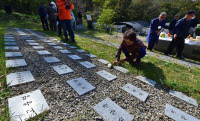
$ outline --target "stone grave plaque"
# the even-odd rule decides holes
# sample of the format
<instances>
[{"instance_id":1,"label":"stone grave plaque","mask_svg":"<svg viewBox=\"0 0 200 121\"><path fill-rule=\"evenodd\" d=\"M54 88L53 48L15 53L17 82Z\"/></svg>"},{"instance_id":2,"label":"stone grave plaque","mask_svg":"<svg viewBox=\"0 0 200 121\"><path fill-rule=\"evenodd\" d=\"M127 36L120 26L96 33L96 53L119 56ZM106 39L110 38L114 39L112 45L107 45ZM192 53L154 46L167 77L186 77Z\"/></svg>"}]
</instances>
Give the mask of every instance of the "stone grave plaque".
<instances>
[{"instance_id":1,"label":"stone grave plaque","mask_svg":"<svg viewBox=\"0 0 200 121\"><path fill-rule=\"evenodd\" d=\"M39 50L43 50L46 49L42 46L33 46L34 49Z\"/></svg>"},{"instance_id":2,"label":"stone grave plaque","mask_svg":"<svg viewBox=\"0 0 200 121\"><path fill-rule=\"evenodd\" d=\"M25 40L29 43L35 43L35 40Z\"/></svg>"},{"instance_id":3,"label":"stone grave plaque","mask_svg":"<svg viewBox=\"0 0 200 121\"><path fill-rule=\"evenodd\" d=\"M72 49L74 49L78 47L72 46L67 46Z\"/></svg>"},{"instance_id":4,"label":"stone grave plaque","mask_svg":"<svg viewBox=\"0 0 200 121\"><path fill-rule=\"evenodd\" d=\"M52 42L48 40L44 40L45 43L50 43Z\"/></svg>"},{"instance_id":5,"label":"stone grave plaque","mask_svg":"<svg viewBox=\"0 0 200 121\"><path fill-rule=\"evenodd\" d=\"M109 62L108 61L103 59L99 59L98 61L104 64L109 64Z\"/></svg>"},{"instance_id":6,"label":"stone grave plaque","mask_svg":"<svg viewBox=\"0 0 200 121\"><path fill-rule=\"evenodd\" d=\"M104 70L102 71L96 72L97 74L106 79L109 81L111 81L118 78L116 77L118 76L113 75L110 73Z\"/></svg>"},{"instance_id":7,"label":"stone grave plaque","mask_svg":"<svg viewBox=\"0 0 200 121\"><path fill-rule=\"evenodd\" d=\"M81 49L77 49L75 50L81 53L85 52L85 51Z\"/></svg>"},{"instance_id":8,"label":"stone grave plaque","mask_svg":"<svg viewBox=\"0 0 200 121\"><path fill-rule=\"evenodd\" d=\"M88 56L92 58L95 58L96 56L92 54L85 54Z\"/></svg>"},{"instance_id":9,"label":"stone grave plaque","mask_svg":"<svg viewBox=\"0 0 200 121\"><path fill-rule=\"evenodd\" d=\"M29 45L34 46L40 45L37 43L29 43Z\"/></svg>"},{"instance_id":10,"label":"stone grave plaque","mask_svg":"<svg viewBox=\"0 0 200 121\"><path fill-rule=\"evenodd\" d=\"M19 50L19 47L17 46L5 46L5 50Z\"/></svg>"},{"instance_id":11,"label":"stone grave plaque","mask_svg":"<svg viewBox=\"0 0 200 121\"><path fill-rule=\"evenodd\" d=\"M12 86L24 83L35 81L35 80L33 76L30 71L25 71L23 72L11 73L7 75L7 84L8 86Z\"/></svg>"},{"instance_id":12,"label":"stone grave plaque","mask_svg":"<svg viewBox=\"0 0 200 121\"><path fill-rule=\"evenodd\" d=\"M4 39L5 42L15 42L15 39Z\"/></svg>"},{"instance_id":13,"label":"stone grave plaque","mask_svg":"<svg viewBox=\"0 0 200 121\"><path fill-rule=\"evenodd\" d=\"M66 65L60 65L58 66L53 66L53 69L60 75L64 74L71 73L74 71Z\"/></svg>"},{"instance_id":14,"label":"stone grave plaque","mask_svg":"<svg viewBox=\"0 0 200 121\"><path fill-rule=\"evenodd\" d=\"M51 53L47 51L36 51L41 55L51 55Z\"/></svg>"},{"instance_id":15,"label":"stone grave plaque","mask_svg":"<svg viewBox=\"0 0 200 121\"><path fill-rule=\"evenodd\" d=\"M14 37L4 37L4 39L14 39Z\"/></svg>"},{"instance_id":16,"label":"stone grave plaque","mask_svg":"<svg viewBox=\"0 0 200 121\"><path fill-rule=\"evenodd\" d=\"M59 50L61 53L66 54L70 54L71 52L67 50Z\"/></svg>"},{"instance_id":17,"label":"stone grave plaque","mask_svg":"<svg viewBox=\"0 0 200 121\"><path fill-rule=\"evenodd\" d=\"M153 86L157 85L156 84L156 82L152 80L145 77L139 76L135 77L143 82Z\"/></svg>"},{"instance_id":18,"label":"stone grave plaque","mask_svg":"<svg viewBox=\"0 0 200 121\"><path fill-rule=\"evenodd\" d=\"M120 66L115 66L114 68L119 71L125 73L127 73L129 70Z\"/></svg>"},{"instance_id":19,"label":"stone grave plaque","mask_svg":"<svg viewBox=\"0 0 200 121\"><path fill-rule=\"evenodd\" d=\"M62 45L69 46L70 44L65 43L61 43Z\"/></svg>"},{"instance_id":20,"label":"stone grave plaque","mask_svg":"<svg viewBox=\"0 0 200 121\"><path fill-rule=\"evenodd\" d=\"M58 44L52 43L48 43L48 45L56 45Z\"/></svg>"},{"instance_id":21,"label":"stone grave plaque","mask_svg":"<svg viewBox=\"0 0 200 121\"><path fill-rule=\"evenodd\" d=\"M14 57L22 57L22 56L21 52L5 52L5 57L9 58Z\"/></svg>"},{"instance_id":22,"label":"stone grave plaque","mask_svg":"<svg viewBox=\"0 0 200 121\"><path fill-rule=\"evenodd\" d=\"M93 86L91 84L81 77L82 78L78 78L71 80L67 81L68 84L81 96L85 94L90 92L91 91L95 90L96 88Z\"/></svg>"},{"instance_id":23,"label":"stone grave plaque","mask_svg":"<svg viewBox=\"0 0 200 121\"><path fill-rule=\"evenodd\" d=\"M174 96L180 99L189 103L198 107L198 105L196 99L194 99L183 94L180 92L171 90L170 89L169 94Z\"/></svg>"},{"instance_id":24,"label":"stone grave plaque","mask_svg":"<svg viewBox=\"0 0 200 121\"><path fill-rule=\"evenodd\" d=\"M5 42L5 46L15 46L18 45L14 42Z\"/></svg>"},{"instance_id":25,"label":"stone grave plaque","mask_svg":"<svg viewBox=\"0 0 200 121\"><path fill-rule=\"evenodd\" d=\"M85 62L79 62L80 64L89 69L90 68L92 68L97 67L95 65L87 61L83 61Z\"/></svg>"},{"instance_id":26,"label":"stone grave plaque","mask_svg":"<svg viewBox=\"0 0 200 121\"><path fill-rule=\"evenodd\" d=\"M27 66L27 64L24 59L18 59L14 60L6 60L6 68L11 67L20 67Z\"/></svg>"},{"instance_id":27,"label":"stone grave plaque","mask_svg":"<svg viewBox=\"0 0 200 121\"><path fill-rule=\"evenodd\" d=\"M176 108L169 104L166 104L165 115L166 115L171 118L177 121L200 121L200 120L199 120L192 116Z\"/></svg>"},{"instance_id":28,"label":"stone grave plaque","mask_svg":"<svg viewBox=\"0 0 200 121\"><path fill-rule=\"evenodd\" d=\"M3 37L15 37L12 35L6 35Z\"/></svg>"},{"instance_id":29,"label":"stone grave plaque","mask_svg":"<svg viewBox=\"0 0 200 121\"><path fill-rule=\"evenodd\" d=\"M145 102L149 94L142 90L128 83L129 84L127 84L121 88L124 90L137 98L142 101Z\"/></svg>"},{"instance_id":30,"label":"stone grave plaque","mask_svg":"<svg viewBox=\"0 0 200 121\"><path fill-rule=\"evenodd\" d=\"M34 91L11 98L8 99L8 103L10 115L10 120L13 121L24 121L32 117L36 116L36 114L38 115L44 111L48 110L50 109L47 103L40 90L35 90L37 91Z\"/></svg>"},{"instance_id":31,"label":"stone grave plaque","mask_svg":"<svg viewBox=\"0 0 200 121\"><path fill-rule=\"evenodd\" d=\"M55 57L43 57L47 63L56 63L61 61Z\"/></svg>"},{"instance_id":32,"label":"stone grave plaque","mask_svg":"<svg viewBox=\"0 0 200 121\"><path fill-rule=\"evenodd\" d=\"M82 59L82 58L76 55L67 55L74 60L77 60Z\"/></svg>"},{"instance_id":33,"label":"stone grave plaque","mask_svg":"<svg viewBox=\"0 0 200 121\"><path fill-rule=\"evenodd\" d=\"M109 98L107 98L92 108L102 117L103 117L104 120L109 121L133 121L134 119L134 117L127 112L114 102Z\"/></svg>"},{"instance_id":34,"label":"stone grave plaque","mask_svg":"<svg viewBox=\"0 0 200 121\"><path fill-rule=\"evenodd\" d=\"M52 46L53 48L58 49L64 49L60 46Z\"/></svg>"}]
</instances>

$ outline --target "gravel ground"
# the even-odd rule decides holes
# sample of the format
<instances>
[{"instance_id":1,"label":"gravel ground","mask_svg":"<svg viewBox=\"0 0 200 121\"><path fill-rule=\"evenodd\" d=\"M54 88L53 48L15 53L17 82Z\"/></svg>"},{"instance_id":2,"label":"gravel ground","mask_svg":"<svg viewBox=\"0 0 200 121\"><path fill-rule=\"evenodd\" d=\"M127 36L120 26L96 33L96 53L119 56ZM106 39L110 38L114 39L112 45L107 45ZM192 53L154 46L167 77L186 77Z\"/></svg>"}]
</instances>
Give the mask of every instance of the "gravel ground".
<instances>
[{"instance_id":1,"label":"gravel ground","mask_svg":"<svg viewBox=\"0 0 200 121\"><path fill-rule=\"evenodd\" d=\"M95 58L89 58L84 53L80 53L68 47L61 44L58 46L60 46L83 58L82 60L75 61L68 57L69 54L63 54L46 43L34 36L26 30L23 31L48 51L55 57L62 61L59 63L55 63L49 64L42 58L51 56L40 56L33 47L28 44L22 36L20 36L16 30L12 29L11 31L14 35L17 43L23 56L22 58L25 59L28 65L27 67L22 67L18 68L13 72L30 71L33 75L36 81L29 83L23 84L16 86L10 88L11 93L11 97L19 95L40 89L46 100L50 108L50 112L46 114L46 118L50 120L60 121L61 120L67 120L75 118L79 115L83 115L86 116L82 119L91 120L103 120L92 108L93 107L108 97L113 101L132 115L133 115L136 121L145 121L150 120L154 121L161 120L169 121L174 120L164 115L165 108L166 104L170 104L175 107L199 119L200 119L200 107L196 107L179 99L172 96L168 94L168 90L161 91L161 86L157 85L153 87L140 81L132 74L125 74L118 71L114 69L110 69L105 65L100 62ZM79 96L67 83L68 79L69 80L82 77L91 84L97 88L93 91L83 96ZM120 88L129 83L139 88L148 93L149 93L149 97L147 98L146 102L142 102L138 99ZM53 70L52 66L60 65L65 64L71 68L75 72L69 74L59 75ZM101 77L96 74L96 72L101 70L105 70L118 77L115 81L110 82ZM96 65L96 68L87 69L77 62L88 61ZM40 35L48 39L50 39L44 35Z\"/></svg>"}]
</instances>

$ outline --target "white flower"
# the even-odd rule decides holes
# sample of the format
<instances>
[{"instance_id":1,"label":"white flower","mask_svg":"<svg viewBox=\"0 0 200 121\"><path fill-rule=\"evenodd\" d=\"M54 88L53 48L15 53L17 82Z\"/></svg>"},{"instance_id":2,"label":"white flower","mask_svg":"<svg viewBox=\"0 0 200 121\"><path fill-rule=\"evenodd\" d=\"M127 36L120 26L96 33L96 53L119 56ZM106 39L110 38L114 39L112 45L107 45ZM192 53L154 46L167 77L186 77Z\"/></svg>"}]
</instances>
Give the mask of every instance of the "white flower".
<instances>
[{"instance_id":1,"label":"white flower","mask_svg":"<svg viewBox=\"0 0 200 121\"><path fill-rule=\"evenodd\" d=\"M108 68L112 68L112 64L110 62L108 65Z\"/></svg>"},{"instance_id":2,"label":"white flower","mask_svg":"<svg viewBox=\"0 0 200 121\"><path fill-rule=\"evenodd\" d=\"M159 30L163 27L160 26L158 26L158 30Z\"/></svg>"}]
</instances>

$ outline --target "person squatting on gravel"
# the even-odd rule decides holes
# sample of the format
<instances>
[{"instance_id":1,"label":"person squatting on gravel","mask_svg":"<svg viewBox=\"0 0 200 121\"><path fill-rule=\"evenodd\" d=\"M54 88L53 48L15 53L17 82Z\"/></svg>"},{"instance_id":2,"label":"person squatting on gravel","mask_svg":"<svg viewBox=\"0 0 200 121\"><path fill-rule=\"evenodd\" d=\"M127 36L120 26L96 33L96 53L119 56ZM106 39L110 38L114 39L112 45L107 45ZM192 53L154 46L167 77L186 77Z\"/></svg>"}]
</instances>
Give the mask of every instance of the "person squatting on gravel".
<instances>
[{"instance_id":1,"label":"person squatting on gravel","mask_svg":"<svg viewBox=\"0 0 200 121\"><path fill-rule=\"evenodd\" d=\"M69 41L67 31L68 30L70 37L72 42L76 42L75 39L73 30L72 26L71 21L72 18L70 9L72 10L74 9L74 5L72 4L71 0L56 0L56 3L59 10L59 18L61 22L61 24L65 38L67 42Z\"/></svg>"},{"instance_id":2,"label":"person squatting on gravel","mask_svg":"<svg viewBox=\"0 0 200 121\"><path fill-rule=\"evenodd\" d=\"M116 61L112 63L114 64L112 65L118 65L125 62L125 61L129 61L127 62L132 63L134 59L136 59L136 63L140 65L141 63L141 58L143 58L146 54L146 48L147 48L143 43L141 40L136 37L136 32L131 29L130 29L126 31L123 36L123 40L119 47L117 52L116 55ZM126 57L127 58L125 58L121 60L120 59L121 52L122 50Z\"/></svg>"}]
</instances>

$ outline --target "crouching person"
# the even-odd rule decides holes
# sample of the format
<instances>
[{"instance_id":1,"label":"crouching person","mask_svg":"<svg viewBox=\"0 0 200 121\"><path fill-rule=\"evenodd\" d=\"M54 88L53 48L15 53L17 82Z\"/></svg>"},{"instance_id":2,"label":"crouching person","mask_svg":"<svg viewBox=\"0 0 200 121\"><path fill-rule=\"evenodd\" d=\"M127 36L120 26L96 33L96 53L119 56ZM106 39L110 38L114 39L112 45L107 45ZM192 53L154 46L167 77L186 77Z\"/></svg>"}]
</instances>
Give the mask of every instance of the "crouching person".
<instances>
[{"instance_id":1,"label":"crouching person","mask_svg":"<svg viewBox=\"0 0 200 121\"><path fill-rule=\"evenodd\" d=\"M146 54L146 48L147 48L143 43L141 40L136 37L136 32L131 29L130 29L126 31L123 36L123 40L118 49L116 56L116 60L117 61L113 62L113 65L118 65L125 62L125 61L129 61L127 62L132 63L134 59L136 59L136 63L140 65L141 63L141 58L143 58ZM120 59L121 52L122 50L126 57L127 58L125 58L121 60Z\"/></svg>"}]
</instances>

